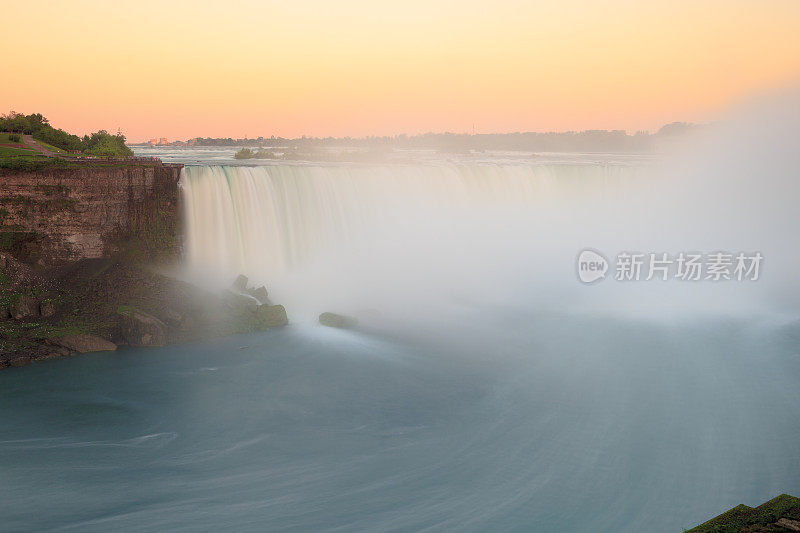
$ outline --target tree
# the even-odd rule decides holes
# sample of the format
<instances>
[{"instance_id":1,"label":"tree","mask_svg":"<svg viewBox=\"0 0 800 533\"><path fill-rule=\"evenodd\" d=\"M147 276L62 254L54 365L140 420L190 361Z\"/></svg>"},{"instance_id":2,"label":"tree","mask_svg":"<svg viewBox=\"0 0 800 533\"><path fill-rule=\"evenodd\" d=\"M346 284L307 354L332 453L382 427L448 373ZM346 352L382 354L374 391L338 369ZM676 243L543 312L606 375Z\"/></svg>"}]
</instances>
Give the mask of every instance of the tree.
<instances>
[{"instance_id":1,"label":"tree","mask_svg":"<svg viewBox=\"0 0 800 533\"><path fill-rule=\"evenodd\" d=\"M82 143L84 151L96 156L111 157L125 157L134 155L132 150L125 145L126 138L123 134L119 133L115 135L110 134L105 130L101 130L90 135L84 136Z\"/></svg>"}]
</instances>

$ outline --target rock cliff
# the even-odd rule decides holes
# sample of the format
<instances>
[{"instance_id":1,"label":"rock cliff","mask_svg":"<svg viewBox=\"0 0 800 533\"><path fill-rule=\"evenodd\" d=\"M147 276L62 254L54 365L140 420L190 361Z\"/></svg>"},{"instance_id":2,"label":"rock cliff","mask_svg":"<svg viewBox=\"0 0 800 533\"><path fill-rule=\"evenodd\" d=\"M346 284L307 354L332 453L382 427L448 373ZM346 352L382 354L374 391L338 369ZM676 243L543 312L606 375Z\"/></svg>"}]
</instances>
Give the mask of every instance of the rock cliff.
<instances>
[{"instance_id":1,"label":"rock cliff","mask_svg":"<svg viewBox=\"0 0 800 533\"><path fill-rule=\"evenodd\" d=\"M148 249L169 248L176 237L178 226L178 182L182 165L158 164L140 165L99 164L31 171L0 170L0 248L10 252L23 261L44 266L64 264L82 259L110 257L129 239L133 237L150 241Z\"/></svg>"},{"instance_id":2,"label":"rock cliff","mask_svg":"<svg viewBox=\"0 0 800 533\"><path fill-rule=\"evenodd\" d=\"M241 275L235 291L210 292L169 275L179 258L178 187L181 165L82 163L70 168L50 168L33 171L0 170L0 368L25 365L31 362L76 353L114 350L117 345L154 346L263 330L288 324L285 308L269 303L266 287L248 288L248 280Z\"/></svg>"}]
</instances>

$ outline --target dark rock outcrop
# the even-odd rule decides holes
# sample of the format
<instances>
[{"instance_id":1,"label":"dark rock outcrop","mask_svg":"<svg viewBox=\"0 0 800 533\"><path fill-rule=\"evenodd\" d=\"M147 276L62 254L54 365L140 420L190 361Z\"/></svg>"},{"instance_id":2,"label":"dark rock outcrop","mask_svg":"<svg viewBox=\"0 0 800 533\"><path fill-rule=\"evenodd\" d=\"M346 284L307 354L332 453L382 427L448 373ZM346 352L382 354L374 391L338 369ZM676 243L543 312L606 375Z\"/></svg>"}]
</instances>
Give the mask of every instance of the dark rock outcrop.
<instances>
[{"instance_id":1,"label":"dark rock outcrop","mask_svg":"<svg viewBox=\"0 0 800 533\"><path fill-rule=\"evenodd\" d=\"M263 327L276 327L288 325L288 318L284 306L280 305L262 305L258 307L257 313Z\"/></svg>"},{"instance_id":2,"label":"dark rock outcrop","mask_svg":"<svg viewBox=\"0 0 800 533\"><path fill-rule=\"evenodd\" d=\"M234 281L231 287L236 291L243 293L247 290L247 288L249 281L246 276L240 274Z\"/></svg>"},{"instance_id":3,"label":"dark rock outcrop","mask_svg":"<svg viewBox=\"0 0 800 533\"><path fill-rule=\"evenodd\" d=\"M0 368L25 365L31 362L88 350L111 349L116 345L150 346L211 339L229 335L254 332L288 324L288 317L283 306L261 304L255 297L230 291L214 292L160 273L126 256L119 256L113 259L85 259L66 266L52 269L40 278L26 278L7 289L14 295L24 293L40 295L29 309L53 315L0 321ZM59 304L49 309L50 302Z\"/></svg>"},{"instance_id":4,"label":"dark rock outcrop","mask_svg":"<svg viewBox=\"0 0 800 533\"><path fill-rule=\"evenodd\" d=\"M254 297L261 304L269 304L268 292L265 286L261 286L254 289L248 289L247 292L250 296Z\"/></svg>"},{"instance_id":5,"label":"dark rock outcrop","mask_svg":"<svg viewBox=\"0 0 800 533\"><path fill-rule=\"evenodd\" d=\"M133 308L129 307L123 307L118 310L119 322L119 335L124 342L132 346L163 346L166 342L167 327L162 321L155 317Z\"/></svg>"},{"instance_id":6,"label":"dark rock outcrop","mask_svg":"<svg viewBox=\"0 0 800 533\"><path fill-rule=\"evenodd\" d=\"M18 320L24 318L34 317L39 316L39 301L28 295L13 295L10 300L9 309L10 313L13 318Z\"/></svg>"},{"instance_id":7,"label":"dark rock outcrop","mask_svg":"<svg viewBox=\"0 0 800 533\"><path fill-rule=\"evenodd\" d=\"M48 339L48 343L65 348L72 351L80 353L103 351L116 351L117 345L107 340L97 336L88 334L71 334L56 338Z\"/></svg>"},{"instance_id":8,"label":"dark rock outcrop","mask_svg":"<svg viewBox=\"0 0 800 533\"><path fill-rule=\"evenodd\" d=\"M255 288L249 286L249 280L247 276L239 274L230 287L236 293L249 295L257 300L261 304L265 304L270 303L268 297L268 292L265 286L262 286Z\"/></svg>"}]
</instances>

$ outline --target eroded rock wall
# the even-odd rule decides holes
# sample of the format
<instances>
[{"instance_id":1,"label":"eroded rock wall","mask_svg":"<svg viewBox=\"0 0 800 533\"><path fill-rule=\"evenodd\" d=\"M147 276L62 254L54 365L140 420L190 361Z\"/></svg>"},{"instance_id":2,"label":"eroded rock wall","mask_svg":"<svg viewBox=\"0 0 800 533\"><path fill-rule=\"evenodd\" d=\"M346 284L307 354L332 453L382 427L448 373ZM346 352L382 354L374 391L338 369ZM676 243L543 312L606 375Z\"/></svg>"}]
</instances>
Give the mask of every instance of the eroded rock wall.
<instances>
[{"instance_id":1,"label":"eroded rock wall","mask_svg":"<svg viewBox=\"0 0 800 533\"><path fill-rule=\"evenodd\" d=\"M59 265L82 259L107 257L117 251L125 240L135 236L166 240L174 237L178 229L178 182L182 165L116 165L22 171L0 170L0 248L10 251L23 261L45 265Z\"/></svg>"}]
</instances>

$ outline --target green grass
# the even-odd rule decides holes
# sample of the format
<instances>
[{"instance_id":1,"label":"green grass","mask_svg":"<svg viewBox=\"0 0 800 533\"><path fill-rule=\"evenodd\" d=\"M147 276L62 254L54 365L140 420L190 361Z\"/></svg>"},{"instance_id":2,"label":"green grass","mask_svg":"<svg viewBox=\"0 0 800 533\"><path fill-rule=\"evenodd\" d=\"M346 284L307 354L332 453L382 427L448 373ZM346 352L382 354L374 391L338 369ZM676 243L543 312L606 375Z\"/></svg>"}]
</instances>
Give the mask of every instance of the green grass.
<instances>
[{"instance_id":1,"label":"green grass","mask_svg":"<svg viewBox=\"0 0 800 533\"><path fill-rule=\"evenodd\" d=\"M43 148L50 151L60 154L68 154L68 152L62 149L48 144L36 139L34 139L37 144Z\"/></svg>"},{"instance_id":2,"label":"green grass","mask_svg":"<svg viewBox=\"0 0 800 533\"><path fill-rule=\"evenodd\" d=\"M35 155L39 153L31 149L13 148L2 146L0 146L0 157L21 156Z\"/></svg>"},{"instance_id":3,"label":"green grass","mask_svg":"<svg viewBox=\"0 0 800 533\"><path fill-rule=\"evenodd\" d=\"M126 317L131 317L138 312L136 308L128 305L121 305L117 307L116 312L121 315L128 316Z\"/></svg>"},{"instance_id":4,"label":"green grass","mask_svg":"<svg viewBox=\"0 0 800 533\"><path fill-rule=\"evenodd\" d=\"M80 163L71 163L60 159L47 157L39 155L28 155L4 156L0 155L0 169L9 169L15 171L33 171L48 168L72 168Z\"/></svg>"},{"instance_id":5,"label":"green grass","mask_svg":"<svg viewBox=\"0 0 800 533\"><path fill-rule=\"evenodd\" d=\"M28 147L20 140L19 142L15 142L10 139L11 135L22 135L9 133L0 133L0 144L15 144L19 147L12 147L0 146L0 157L29 156L34 156L38 154L38 152Z\"/></svg>"},{"instance_id":6,"label":"green grass","mask_svg":"<svg viewBox=\"0 0 800 533\"><path fill-rule=\"evenodd\" d=\"M45 149L61 155L66 155L74 157L85 157L87 154L79 153L72 153L70 152L46 143L42 141L34 139L38 145Z\"/></svg>"},{"instance_id":7,"label":"green grass","mask_svg":"<svg viewBox=\"0 0 800 533\"><path fill-rule=\"evenodd\" d=\"M10 133L0 132L0 144L8 144L13 142L10 140L10 136L13 135L19 135L21 138L21 134L14 134Z\"/></svg>"},{"instance_id":8,"label":"green grass","mask_svg":"<svg viewBox=\"0 0 800 533\"><path fill-rule=\"evenodd\" d=\"M14 142L10 140L11 135L17 135L21 137L21 134L15 134L3 132L0 132L0 144L20 144L24 147L16 148L0 147L0 157L14 155L25 155L38 154L39 152L28 146L21 140L18 142ZM84 156L84 154L71 153L65 150L36 139L34 139L37 144L43 148L52 152L63 155L77 156L78 157Z\"/></svg>"}]
</instances>

